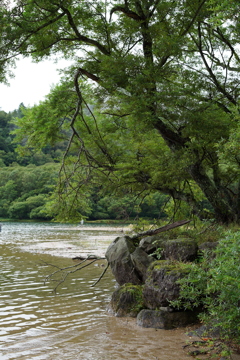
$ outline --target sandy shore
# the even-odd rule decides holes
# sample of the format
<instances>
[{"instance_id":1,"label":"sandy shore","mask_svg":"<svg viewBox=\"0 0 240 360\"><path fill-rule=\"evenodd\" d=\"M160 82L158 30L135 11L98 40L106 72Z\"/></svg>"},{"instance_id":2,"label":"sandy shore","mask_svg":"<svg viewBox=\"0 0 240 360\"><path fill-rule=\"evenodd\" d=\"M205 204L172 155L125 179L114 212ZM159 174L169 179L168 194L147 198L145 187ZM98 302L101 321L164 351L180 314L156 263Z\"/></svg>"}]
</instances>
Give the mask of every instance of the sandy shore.
<instances>
[{"instance_id":1,"label":"sandy shore","mask_svg":"<svg viewBox=\"0 0 240 360\"><path fill-rule=\"evenodd\" d=\"M98 226L78 225L80 226L70 228L72 230L89 231L109 231L114 232L112 231L121 232L126 232L132 230L128 227L130 226L117 227L111 226ZM67 228L68 231L70 229L68 228Z\"/></svg>"}]
</instances>

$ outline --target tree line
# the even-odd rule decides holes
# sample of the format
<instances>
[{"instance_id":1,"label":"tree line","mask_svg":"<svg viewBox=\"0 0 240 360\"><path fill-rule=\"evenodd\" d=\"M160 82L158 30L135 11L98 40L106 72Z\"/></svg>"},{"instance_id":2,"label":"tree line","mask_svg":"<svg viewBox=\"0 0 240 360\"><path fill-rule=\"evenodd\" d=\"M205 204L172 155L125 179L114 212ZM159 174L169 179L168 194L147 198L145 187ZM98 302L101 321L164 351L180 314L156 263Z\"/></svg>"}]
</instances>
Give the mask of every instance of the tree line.
<instances>
[{"instance_id":1,"label":"tree line","mask_svg":"<svg viewBox=\"0 0 240 360\"><path fill-rule=\"evenodd\" d=\"M1 133L0 144L0 218L19 219L50 220L57 218L62 221L78 221L83 217L93 220L106 219L104 220L115 219L128 220L136 217L161 218L167 215L163 209L166 204L167 198L161 194L157 193L149 195L144 201L136 200L136 194L121 193L121 197L109 193L102 194L100 184L91 188L77 208L75 210L74 214L70 214L63 218L61 214L61 207L58 203L57 187L64 147L65 145L59 142L53 147L47 145L36 152L34 149L27 149L24 153L16 151L17 147L23 148L16 142L16 138L13 132L16 127L13 119L17 116L21 119L22 113L27 110L22 103L19 109L8 114L0 110L0 129Z\"/></svg>"}]
</instances>

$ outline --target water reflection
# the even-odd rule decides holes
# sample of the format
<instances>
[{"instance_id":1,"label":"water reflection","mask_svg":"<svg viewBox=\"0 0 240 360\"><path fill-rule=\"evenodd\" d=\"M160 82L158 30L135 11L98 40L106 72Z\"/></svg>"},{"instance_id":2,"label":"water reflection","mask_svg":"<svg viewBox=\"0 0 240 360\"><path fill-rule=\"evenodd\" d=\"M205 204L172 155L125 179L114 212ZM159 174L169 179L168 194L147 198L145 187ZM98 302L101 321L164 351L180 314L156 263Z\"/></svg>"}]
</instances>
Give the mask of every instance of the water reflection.
<instances>
[{"instance_id":1,"label":"water reflection","mask_svg":"<svg viewBox=\"0 0 240 360\"><path fill-rule=\"evenodd\" d=\"M183 351L181 347L186 340L182 330L165 331L136 327L135 319L111 317L105 309L115 285L114 279L109 271L96 287L91 287L103 270L99 263L86 268L68 278L55 296L51 291L55 284L44 285L44 278L53 270L44 263L51 263L57 266L69 266L73 264L72 258L54 256L50 255L52 250L52 243L63 241L72 245L75 241L77 249L71 252L75 254L82 250L80 235L72 228L61 230L58 226L41 224L21 224L4 224L0 237L0 262L1 266L0 279L1 286L0 301L0 360L61 360L90 359L94 360L115 359L130 359L168 360L179 359L184 360L189 358ZM104 235L100 233L90 233L90 237L95 239L102 250L106 244L101 240ZM43 246L47 241L49 254ZM115 236L115 232L109 233L105 236ZM39 245L36 251L32 245ZM66 255L64 246L61 251Z\"/></svg>"}]
</instances>

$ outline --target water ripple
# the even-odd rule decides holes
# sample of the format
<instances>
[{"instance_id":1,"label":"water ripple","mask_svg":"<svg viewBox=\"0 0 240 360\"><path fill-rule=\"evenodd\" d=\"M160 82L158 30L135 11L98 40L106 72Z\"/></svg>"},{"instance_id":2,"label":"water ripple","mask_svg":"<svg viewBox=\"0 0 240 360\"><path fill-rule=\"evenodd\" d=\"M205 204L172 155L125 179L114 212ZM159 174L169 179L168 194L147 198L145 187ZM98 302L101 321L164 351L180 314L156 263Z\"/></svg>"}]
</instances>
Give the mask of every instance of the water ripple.
<instances>
[{"instance_id":1,"label":"water ripple","mask_svg":"<svg viewBox=\"0 0 240 360\"><path fill-rule=\"evenodd\" d=\"M95 288L90 287L100 275L103 267L94 266L88 267L73 275L68 277L66 282L59 288L59 292L56 296L51 292L57 282L51 282L44 285L44 278L55 269L53 267L42 265L47 263L56 266L72 266L71 254L98 246L102 249L106 249L107 245L115 235L92 231L88 233L83 231L80 239L79 230L65 225L63 230L59 225L49 224L35 224L5 223L0 234L0 258L1 268L0 281L1 285L0 302L0 360L9 360L117 360L122 359L141 360L145 359L152 360L160 359L165 360L189 360L181 351L181 345L176 346L176 342L181 344L183 337L183 332L157 332L153 329L143 329L136 326L134 319L119 319L108 315L106 307L115 284L110 270ZM53 257L51 253L65 255L69 257Z\"/></svg>"}]
</instances>

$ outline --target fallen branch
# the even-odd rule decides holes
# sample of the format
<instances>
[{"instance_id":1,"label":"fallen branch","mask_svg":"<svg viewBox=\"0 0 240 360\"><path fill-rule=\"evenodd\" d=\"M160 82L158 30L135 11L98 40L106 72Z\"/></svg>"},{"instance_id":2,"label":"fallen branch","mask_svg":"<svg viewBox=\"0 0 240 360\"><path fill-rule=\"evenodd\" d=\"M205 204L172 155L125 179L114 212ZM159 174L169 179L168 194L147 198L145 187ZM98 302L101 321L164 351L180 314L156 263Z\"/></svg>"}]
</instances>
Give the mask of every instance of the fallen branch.
<instances>
[{"instance_id":1,"label":"fallen branch","mask_svg":"<svg viewBox=\"0 0 240 360\"><path fill-rule=\"evenodd\" d=\"M86 267L89 266L95 262L99 260L103 260L105 258L98 257L96 256L92 257L92 255L89 255L79 263L66 267L62 268L56 265L49 263L47 263L43 261L44 264L50 266L57 268L57 270L46 276L45 281L44 279L44 284L49 281L57 281L57 284L52 291L56 293L57 288L64 282L69 275L81 270ZM101 279L104 275L108 267L108 265L106 268L100 276L99 279L91 286L95 286ZM60 280L58 279L56 280L52 278L57 274L61 274L62 278ZM81 265L87 261L91 261L84 265ZM74 270L69 270L72 269Z\"/></svg>"},{"instance_id":2,"label":"fallen branch","mask_svg":"<svg viewBox=\"0 0 240 360\"><path fill-rule=\"evenodd\" d=\"M104 258L99 257L96 255L89 255L85 256L82 255L72 258L72 260L84 260L97 259L97 260L106 259Z\"/></svg>"},{"instance_id":3,"label":"fallen branch","mask_svg":"<svg viewBox=\"0 0 240 360\"><path fill-rule=\"evenodd\" d=\"M140 238L146 236L150 236L155 235L162 232L167 231L172 229L186 224L190 222L192 220L181 220L161 227L156 229L144 231L144 232L136 234L136 235L131 236L131 239L135 239Z\"/></svg>"}]
</instances>

